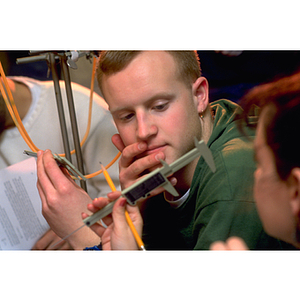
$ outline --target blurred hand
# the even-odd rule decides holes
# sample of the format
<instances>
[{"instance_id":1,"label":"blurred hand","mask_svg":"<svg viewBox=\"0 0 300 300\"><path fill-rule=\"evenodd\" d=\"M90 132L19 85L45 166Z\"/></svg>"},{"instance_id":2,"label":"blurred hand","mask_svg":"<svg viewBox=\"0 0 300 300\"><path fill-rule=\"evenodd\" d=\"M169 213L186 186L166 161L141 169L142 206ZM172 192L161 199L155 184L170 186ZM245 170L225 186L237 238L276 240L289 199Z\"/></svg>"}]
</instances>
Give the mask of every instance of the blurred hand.
<instances>
[{"instance_id":1,"label":"blurred hand","mask_svg":"<svg viewBox=\"0 0 300 300\"><path fill-rule=\"evenodd\" d=\"M73 250L73 249L70 244L66 241L61 242L54 247L52 246L54 245L61 240L61 238L55 234L52 230L48 230L36 243L33 247L32 250Z\"/></svg>"},{"instance_id":2,"label":"blurred hand","mask_svg":"<svg viewBox=\"0 0 300 300\"><path fill-rule=\"evenodd\" d=\"M211 250L249 250L247 246L243 240L241 238L237 237L229 237L226 242L224 242L218 241L211 244L210 249Z\"/></svg>"}]
</instances>

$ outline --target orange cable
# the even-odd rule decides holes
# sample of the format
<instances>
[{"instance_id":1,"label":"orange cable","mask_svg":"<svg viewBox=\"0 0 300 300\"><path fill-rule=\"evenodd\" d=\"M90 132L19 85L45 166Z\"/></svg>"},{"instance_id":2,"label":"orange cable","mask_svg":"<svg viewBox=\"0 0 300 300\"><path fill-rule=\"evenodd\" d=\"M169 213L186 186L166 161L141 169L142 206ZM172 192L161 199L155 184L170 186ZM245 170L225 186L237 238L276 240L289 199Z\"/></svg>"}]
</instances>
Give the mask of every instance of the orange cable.
<instances>
[{"instance_id":1,"label":"orange cable","mask_svg":"<svg viewBox=\"0 0 300 300\"><path fill-rule=\"evenodd\" d=\"M37 152L41 149L37 148L29 136L23 124L16 107L11 91L8 84L7 79L3 70L2 65L0 60L0 74L3 79L4 84L9 97L8 101L4 88L0 79L0 90L2 94L10 114L15 124L24 140L33 152ZM93 63L93 67L91 83L90 95L89 110L89 114L87 128L85 135L83 139L80 144L82 146L85 142L89 133L90 129L91 121L93 94L94 84L96 65L96 58L94 57ZM113 165L121 155L121 152L118 152L114 159L105 167L107 169ZM91 178L97 176L103 172L101 169L98 171L84 176L87 178ZM71 154L75 154L75 149L71 150ZM61 156L65 156L65 154L57 154Z\"/></svg>"},{"instance_id":2,"label":"orange cable","mask_svg":"<svg viewBox=\"0 0 300 300\"><path fill-rule=\"evenodd\" d=\"M7 79L4 73L1 62L0 63L0 69L1 77L3 78L3 82L10 101L10 104L7 98L3 87L1 82L1 92L6 103L7 106L8 104L8 109L15 124L23 138L28 145L31 149L32 151L36 151L36 153L39 149L35 146L24 127L17 110L11 91L8 84Z\"/></svg>"}]
</instances>

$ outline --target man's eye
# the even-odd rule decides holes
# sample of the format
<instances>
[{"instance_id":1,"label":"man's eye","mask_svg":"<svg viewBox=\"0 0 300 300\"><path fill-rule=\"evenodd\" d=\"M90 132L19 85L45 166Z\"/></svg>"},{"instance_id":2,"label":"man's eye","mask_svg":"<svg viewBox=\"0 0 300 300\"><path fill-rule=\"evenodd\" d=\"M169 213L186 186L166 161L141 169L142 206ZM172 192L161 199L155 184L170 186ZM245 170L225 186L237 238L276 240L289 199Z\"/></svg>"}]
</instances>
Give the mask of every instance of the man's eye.
<instances>
[{"instance_id":1,"label":"man's eye","mask_svg":"<svg viewBox=\"0 0 300 300\"><path fill-rule=\"evenodd\" d=\"M125 114L127 115L120 116L120 120L124 122L128 121L132 119L134 115L135 114L131 113L129 114Z\"/></svg>"},{"instance_id":2,"label":"man's eye","mask_svg":"<svg viewBox=\"0 0 300 300\"><path fill-rule=\"evenodd\" d=\"M158 111L162 111L166 109L168 105L168 103L163 103L165 104L161 104L154 106L154 109Z\"/></svg>"}]
</instances>

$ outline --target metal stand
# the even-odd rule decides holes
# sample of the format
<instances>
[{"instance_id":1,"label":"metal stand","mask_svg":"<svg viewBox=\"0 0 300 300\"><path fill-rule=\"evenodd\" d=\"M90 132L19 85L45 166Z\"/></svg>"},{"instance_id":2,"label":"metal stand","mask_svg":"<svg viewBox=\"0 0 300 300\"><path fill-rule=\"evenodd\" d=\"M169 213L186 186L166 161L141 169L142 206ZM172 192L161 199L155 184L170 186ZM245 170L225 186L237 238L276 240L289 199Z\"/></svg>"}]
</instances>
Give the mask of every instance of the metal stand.
<instances>
[{"instance_id":1,"label":"metal stand","mask_svg":"<svg viewBox=\"0 0 300 300\"><path fill-rule=\"evenodd\" d=\"M78 168L80 172L84 174L84 168L82 154L81 148L76 117L74 104L71 83L69 70L67 64L67 60L65 56L61 60L63 73L65 84L70 116L73 138L75 150L77 162L77 168ZM80 181L81 187L86 190L87 190L86 183L85 181Z\"/></svg>"},{"instance_id":2,"label":"metal stand","mask_svg":"<svg viewBox=\"0 0 300 300\"><path fill-rule=\"evenodd\" d=\"M67 63L67 54L64 52L46 52L46 54L36 56L27 58L21 58L17 59L17 64L24 63L45 60L47 60L50 65L51 70L53 79L58 112L63 142L64 151L67 159L71 162L71 158L70 149L63 106L60 87L59 82L59 78L56 63L57 58L61 64L66 88L66 92L68 103L71 125L77 162L77 167L80 172L84 174L84 170L82 154L79 137L76 117L71 85L70 75ZM87 190L86 182L81 180L80 183L81 186L86 192ZM34 51L34 53L41 53L41 51Z\"/></svg>"},{"instance_id":3,"label":"metal stand","mask_svg":"<svg viewBox=\"0 0 300 300\"><path fill-rule=\"evenodd\" d=\"M67 159L71 162L72 162L71 158L69 142L68 137L66 124L63 105L62 100L61 91L59 83L59 77L55 60L55 56L53 53L49 53L49 60L52 74L55 92L57 107L59 118L61 130L64 149L65 154Z\"/></svg>"}]
</instances>

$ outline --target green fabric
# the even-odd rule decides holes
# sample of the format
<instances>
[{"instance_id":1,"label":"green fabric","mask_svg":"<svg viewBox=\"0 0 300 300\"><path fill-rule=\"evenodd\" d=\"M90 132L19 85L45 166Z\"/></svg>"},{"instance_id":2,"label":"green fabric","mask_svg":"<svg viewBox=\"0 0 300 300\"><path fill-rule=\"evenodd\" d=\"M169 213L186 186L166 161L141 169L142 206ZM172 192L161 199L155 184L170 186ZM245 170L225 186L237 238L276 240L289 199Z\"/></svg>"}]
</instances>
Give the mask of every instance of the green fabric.
<instances>
[{"instance_id":1,"label":"green fabric","mask_svg":"<svg viewBox=\"0 0 300 300\"><path fill-rule=\"evenodd\" d=\"M266 235L258 216L253 198L253 173L255 169L255 164L253 158L252 142L248 139L238 130L235 118L240 109L239 105L227 100L220 100L211 104L215 116L214 127L208 145L212 152L216 166L216 172L213 174L201 156L194 174L189 196L185 203L177 209L171 208L161 195L150 199L147 203L147 208L144 215L144 224L143 238L147 249L167 250L200 249L208 250L213 241L224 240L231 236L238 236L244 239L250 249L272 249L293 248ZM254 131L247 128L248 135L254 137Z\"/></svg>"}]
</instances>

